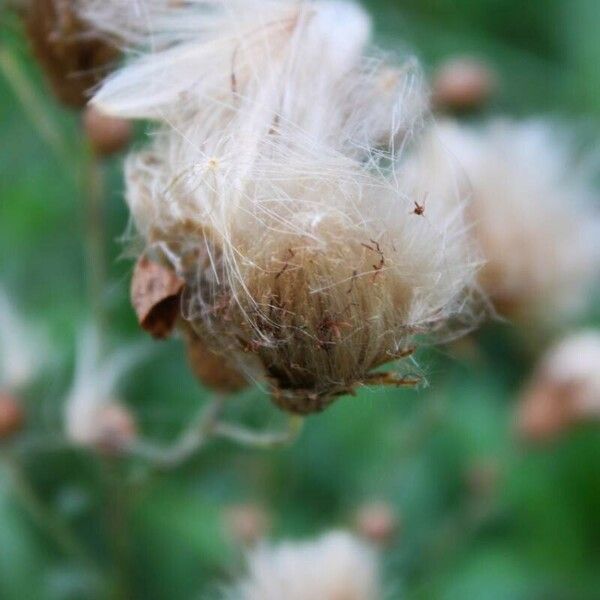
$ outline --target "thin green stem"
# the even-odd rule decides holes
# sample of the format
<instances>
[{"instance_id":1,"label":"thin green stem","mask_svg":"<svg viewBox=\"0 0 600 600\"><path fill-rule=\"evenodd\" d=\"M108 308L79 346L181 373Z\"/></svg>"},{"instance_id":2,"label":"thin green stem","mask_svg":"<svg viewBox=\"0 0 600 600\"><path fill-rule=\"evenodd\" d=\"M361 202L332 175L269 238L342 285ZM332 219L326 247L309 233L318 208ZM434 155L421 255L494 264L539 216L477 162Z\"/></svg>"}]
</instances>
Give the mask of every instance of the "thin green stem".
<instances>
[{"instance_id":1,"label":"thin green stem","mask_svg":"<svg viewBox=\"0 0 600 600\"><path fill-rule=\"evenodd\" d=\"M68 147L62 134L30 80L26 76L24 70L19 64L16 58L9 48L5 46L0 46L0 71L19 102L21 108L44 140L55 154L61 165L67 166L71 164L69 158ZM69 176L73 177L72 169L67 169Z\"/></svg>"},{"instance_id":2,"label":"thin green stem","mask_svg":"<svg viewBox=\"0 0 600 600\"><path fill-rule=\"evenodd\" d=\"M50 537L66 556L70 556L82 564L96 578L101 581L101 571L92 556L71 530L68 524L61 519L56 513L43 502L30 482L18 458L7 450L3 450L1 456L2 460L9 474L13 492L23 508L27 511L33 522Z\"/></svg>"},{"instance_id":3,"label":"thin green stem","mask_svg":"<svg viewBox=\"0 0 600 600\"><path fill-rule=\"evenodd\" d=\"M104 296L106 292L107 271L105 251L105 223L104 200L104 176L102 164L98 158L90 150L87 159L84 181L85 209L84 221L85 219L86 269L88 296L93 316L98 332L101 338L107 324L107 319L105 312Z\"/></svg>"}]
</instances>

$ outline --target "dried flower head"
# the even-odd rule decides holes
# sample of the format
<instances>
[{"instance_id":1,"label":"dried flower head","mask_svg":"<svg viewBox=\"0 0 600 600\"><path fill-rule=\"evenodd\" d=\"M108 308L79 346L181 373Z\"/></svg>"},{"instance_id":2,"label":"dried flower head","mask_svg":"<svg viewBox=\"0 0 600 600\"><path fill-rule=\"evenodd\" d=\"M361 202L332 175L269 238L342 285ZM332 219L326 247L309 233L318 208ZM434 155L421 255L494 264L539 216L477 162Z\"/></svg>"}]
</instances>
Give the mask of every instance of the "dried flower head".
<instances>
[{"instance_id":1,"label":"dried flower head","mask_svg":"<svg viewBox=\"0 0 600 600\"><path fill-rule=\"evenodd\" d=\"M231 359L247 379L269 383L278 406L298 414L319 411L360 384L373 382L414 383L413 379L372 374L373 369L407 355L416 335L442 331L456 318L470 323L469 299L476 262L464 228L462 208L428 196L425 215L414 214L415 201L424 201L404 178L404 151L420 127L426 107L420 76L411 60L393 70L383 60L367 56L370 20L356 5L344 2L315 1L199 0L176 4L157 1L142 3L146 16L143 25L127 16L111 17L110 7L92 3L86 16L148 52L109 78L92 101L104 112L126 118L151 118L161 124L150 148L130 156L126 163L127 197L136 228L150 250L169 262L186 283L183 299L184 315L206 346Z\"/></svg>"},{"instance_id":2,"label":"dried flower head","mask_svg":"<svg viewBox=\"0 0 600 600\"><path fill-rule=\"evenodd\" d=\"M380 596L377 556L371 548L344 532L331 532L314 541L298 543L284 543L274 547L262 546L251 552L248 558L248 575L235 588L228 597L234 600L328 600L378 600Z\"/></svg>"},{"instance_id":3,"label":"dried flower head","mask_svg":"<svg viewBox=\"0 0 600 600\"><path fill-rule=\"evenodd\" d=\"M97 333L89 329L83 335L78 351L76 368L72 386L65 405L65 425L67 438L75 444L94 448L109 454L117 454L127 448L136 438L136 424L133 416L127 408L115 400L116 386L123 375L139 361L143 354L139 348L127 348L115 353L108 358L101 358Z\"/></svg>"},{"instance_id":4,"label":"dried flower head","mask_svg":"<svg viewBox=\"0 0 600 600\"><path fill-rule=\"evenodd\" d=\"M431 172L437 172L436 186L441 190L453 187L472 196L470 208L474 234L482 249L486 262L479 280L499 313L529 323L556 324L584 307L589 297L588 293L600 266L600 214L594 204L598 194L592 190L591 176L576 160L565 134L543 121L512 122L507 120L495 120L481 130L447 122L434 129L422 147L419 177L428 178ZM456 169L446 169L446 156L439 153L440 141L464 168L464 175L457 178Z\"/></svg>"},{"instance_id":5,"label":"dried flower head","mask_svg":"<svg viewBox=\"0 0 600 600\"><path fill-rule=\"evenodd\" d=\"M107 157L122 151L129 145L132 135L132 126L129 121L122 119L105 115L93 106L89 106L84 110L83 117L83 127L91 148L96 155L102 157Z\"/></svg>"},{"instance_id":6,"label":"dried flower head","mask_svg":"<svg viewBox=\"0 0 600 600\"><path fill-rule=\"evenodd\" d=\"M114 44L110 43L105 36L101 37L79 17L78 11L88 0L28 0L24 16L26 30L34 52L57 98L68 107L81 108L88 102L90 90L106 75L107 67L116 61L119 53Z\"/></svg>"},{"instance_id":7,"label":"dried flower head","mask_svg":"<svg viewBox=\"0 0 600 600\"><path fill-rule=\"evenodd\" d=\"M466 56L449 59L441 64L434 75L432 85L433 104L440 109L452 112L465 112L479 109L487 103L498 87L498 78L489 65L473 57Z\"/></svg>"},{"instance_id":8,"label":"dried flower head","mask_svg":"<svg viewBox=\"0 0 600 600\"><path fill-rule=\"evenodd\" d=\"M546 441L555 438L577 423L600 420L600 331L590 330L571 335L552 348L542 360L531 381L521 398L517 418L518 429L525 440L532 441Z\"/></svg>"}]
</instances>

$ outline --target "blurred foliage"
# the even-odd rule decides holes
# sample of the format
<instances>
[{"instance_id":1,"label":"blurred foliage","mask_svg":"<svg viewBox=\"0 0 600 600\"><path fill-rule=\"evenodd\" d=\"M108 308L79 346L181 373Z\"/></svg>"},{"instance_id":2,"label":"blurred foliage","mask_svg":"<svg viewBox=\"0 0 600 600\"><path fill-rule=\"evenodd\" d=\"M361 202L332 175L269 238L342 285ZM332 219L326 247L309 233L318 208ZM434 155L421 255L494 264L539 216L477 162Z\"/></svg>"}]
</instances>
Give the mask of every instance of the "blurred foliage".
<instances>
[{"instance_id":1,"label":"blurred foliage","mask_svg":"<svg viewBox=\"0 0 600 600\"><path fill-rule=\"evenodd\" d=\"M223 442L216 442L178 471L150 473L143 465L104 460L50 442L61 427L61 404L72 371L75 339L89 316L85 298L82 184L77 178L83 161L77 114L67 114L53 104L14 21L3 14L1 47L11 49L68 142L66 158L53 156L2 77L0 81L0 279L32 321L49 333L52 364L43 382L27 392L33 428L42 441L25 454L7 455L0 471L0 600L96 598L94 572L80 556L63 552L36 523L9 475L16 460L39 495L77 534L102 569L108 570L111 597L153 600L214 597L215 582L226 579L241 559L222 527L222 508L241 500L264 504L275 518L274 537L310 535L328 527L349 525L353 510L364 500L380 498L390 502L402 518L402 533L384 557L391 598L456 600L591 599L600 597L600 437L594 428L580 430L544 450L523 449L516 441L512 425L514 401L539 349L505 324L490 326L473 341L419 355L431 386L421 390L367 390L335 404L327 413L309 419L300 440L291 447L268 451L247 451ZM600 106L600 4L589 0L369 0L379 38L387 48L408 48L423 58L428 73L449 54L468 53L484 57L499 71L503 87L491 111L517 115L552 114L592 122ZM126 379L123 395L139 415L143 431L159 439L172 439L206 396L187 372L182 349L176 341L156 345L152 357ZM127 224L118 159L105 166L109 181L106 206L111 283L104 300L109 307L112 342L116 346L142 337L127 299L131 261L121 259L124 247L119 240ZM231 401L230 414L256 426L280 422L267 400L256 390ZM469 486L469 473L490 464L499 481L489 494Z\"/></svg>"}]
</instances>

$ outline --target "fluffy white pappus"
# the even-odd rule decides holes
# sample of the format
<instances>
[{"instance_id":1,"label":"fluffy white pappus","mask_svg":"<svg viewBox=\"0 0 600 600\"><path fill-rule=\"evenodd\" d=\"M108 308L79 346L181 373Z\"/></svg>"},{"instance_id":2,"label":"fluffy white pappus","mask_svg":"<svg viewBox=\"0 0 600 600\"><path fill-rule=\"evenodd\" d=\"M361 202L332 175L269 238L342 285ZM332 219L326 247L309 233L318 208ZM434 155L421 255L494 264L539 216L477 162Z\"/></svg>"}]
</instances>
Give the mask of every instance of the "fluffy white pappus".
<instances>
[{"instance_id":1,"label":"fluffy white pappus","mask_svg":"<svg viewBox=\"0 0 600 600\"><path fill-rule=\"evenodd\" d=\"M157 119L161 124L150 148L129 156L126 167L127 197L135 225L147 246L173 265L186 280L185 313L200 337L237 359L241 369L252 377L273 383L279 405L294 412L314 412L361 383L369 383L373 368L406 355L415 335L439 331L456 318L469 321L472 284L477 263L465 226L464 204L428 200L425 213L420 209L427 190L417 189L406 175L404 158L425 117L427 107L421 77L412 59L395 68L368 52L370 19L352 3L237 0L232 2L189 2L180 8L157 3L146 4L154 23L146 46L163 26L177 40L144 54L108 80L93 100L105 111L121 116ZM200 20L207 19L194 37L189 35L187 18Z\"/></svg>"},{"instance_id":2,"label":"fluffy white pappus","mask_svg":"<svg viewBox=\"0 0 600 600\"><path fill-rule=\"evenodd\" d=\"M470 210L474 225L474 233L482 249L486 264L481 273L481 283L500 313L520 319L534 318L541 323L555 323L581 310L589 299L589 293L600 266L600 205L592 184L593 175L583 161L578 162L572 141L564 130L553 124L539 120L521 122L498 119L479 129L462 126L452 122L442 123L433 130L421 154L421 169L424 174L435 172L439 188L455 187L472 196ZM440 167L439 141L464 168L464 176L456 179L456 170L446 171Z\"/></svg>"},{"instance_id":3,"label":"fluffy white pappus","mask_svg":"<svg viewBox=\"0 0 600 600\"><path fill-rule=\"evenodd\" d=\"M125 348L107 357L101 355L98 334L91 326L83 332L77 350L75 371L71 388L65 402L65 432L68 440L77 445L86 446L94 446L106 441L104 437L110 433L106 428L111 426L117 412L125 414L125 411L115 399L117 395L117 387L122 377L142 359L147 352L139 346Z\"/></svg>"},{"instance_id":4,"label":"fluffy white pappus","mask_svg":"<svg viewBox=\"0 0 600 600\"><path fill-rule=\"evenodd\" d=\"M297 543L287 542L273 547L261 546L248 555L247 576L225 597L231 600L332 600L379 600L381 596L377 556L373 549L345 532L331 532L314 541Z\"/></svg>"},{"instance_id":5,"label":"fluffy white pappus","mask_svg":"<svg viewBox=\"0 0 600 600\"><path fill-rule=\"evenodd\" d=\"M19 314L4 291L0 288L0 389L7 391L15 391L32 382L47 359L47 342L29 326Z\"/></svg>"}]
</instances>

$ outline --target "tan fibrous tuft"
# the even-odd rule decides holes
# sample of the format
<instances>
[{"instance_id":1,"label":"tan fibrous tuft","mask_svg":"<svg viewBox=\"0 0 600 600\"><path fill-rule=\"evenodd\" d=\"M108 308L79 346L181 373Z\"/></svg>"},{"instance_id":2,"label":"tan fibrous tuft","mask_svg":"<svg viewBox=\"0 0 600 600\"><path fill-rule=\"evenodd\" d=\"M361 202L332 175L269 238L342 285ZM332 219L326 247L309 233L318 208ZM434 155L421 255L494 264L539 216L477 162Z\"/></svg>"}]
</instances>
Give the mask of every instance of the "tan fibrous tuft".
<instances>
[{"instance_id":1,"label":"tan fibrous tuft","mask_svg":"<svg viewBox=\"0 0 600 600\"><path fill-rule=\"evenodd\" d=\"M80 109L88 102L90 90L106 75L106 68L117 60L119 53L115 46L84 23L78 15L78 10L81 0L30 0L24 13L24 17L27 34L36 57L42 67L56 97L67 106Z\"/></svg>"},{"instance_id":2,"label":"tan fibrous tuft","mask_svg":"<svg viewBox=\"0 0 600 600\"><path fill-rule=\"evenodd\" d=\"M427 118L427 94L413 59L391 67L386 59L368 50L370 20L357 5L344 2L240 1L193 1L174 6L148 4L145 25L111 17L110 5L95 4L86 15L135 46L155 48L109 78L93 101L105 113L125 118L150 118L159 124L150 148L130 155L126 164L127 200L139 235L149 249L186 281L182 299L183 315L205 345L219 356L227 356L246 379L267 384L278 406L295 413L316 412L360 386L381 383L404 385L418 381L415 377L373 373L379 366L408 356L417 339L436 339L472 326L473 277L479 261L464 227L464 202L445 203L405 175L407 157Z\"/></svg>"}]
</instances>

